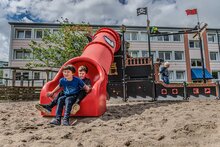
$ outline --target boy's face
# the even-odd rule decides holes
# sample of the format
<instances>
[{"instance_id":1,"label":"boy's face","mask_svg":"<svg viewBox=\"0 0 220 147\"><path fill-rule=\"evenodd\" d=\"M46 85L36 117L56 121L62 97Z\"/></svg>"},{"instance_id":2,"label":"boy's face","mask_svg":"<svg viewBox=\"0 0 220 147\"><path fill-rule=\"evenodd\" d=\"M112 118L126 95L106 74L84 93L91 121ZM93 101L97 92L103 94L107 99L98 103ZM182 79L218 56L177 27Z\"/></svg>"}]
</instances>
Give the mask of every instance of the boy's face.
<instances>
[{"instance_id":1,"label":"boy's face","mask_svg":"<svg viewBox=\"0 0 220 147\"><path fill-rule=\"evenodd\" d=\"M71 77L75 74L70 70L63 70L63 74L64 78L68 79L73 78Z\"/></svg>"},{"instance_id":2,"label":"boy's face","mask_svg":"<svg viewBox=\"0 0 220 147\"><path fill-rule=\"evenodd\" d=\"M84 79L86 76L86 72L84 71L78 71L78 74L80 79Z\"/></svg>"}]
</instances>

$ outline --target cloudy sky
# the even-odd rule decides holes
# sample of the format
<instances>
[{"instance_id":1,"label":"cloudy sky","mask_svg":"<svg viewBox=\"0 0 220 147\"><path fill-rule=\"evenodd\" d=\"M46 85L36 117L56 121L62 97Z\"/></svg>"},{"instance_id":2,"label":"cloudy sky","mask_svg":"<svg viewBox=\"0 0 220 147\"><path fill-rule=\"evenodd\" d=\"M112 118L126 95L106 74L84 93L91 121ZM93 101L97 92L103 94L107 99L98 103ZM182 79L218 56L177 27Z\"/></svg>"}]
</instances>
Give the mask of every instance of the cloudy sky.
<instances>
[{"instance_id":1,"label":"cloudy sky","mask_svg":"<svg viewBox=\"0 0 220 147\"><path fill-rule=\"evenodd\" d=\"M136 9L140 7L148 7L149 17L151 21L151 25L158 26L190 27L194 27L197 21L197 16L187 16L184 10L188 9L197 8L199 15L200 21L208 23L208 28L220 28L220 0L0 0L0 61L8 61L9 47L9 39L10 27L8 23L13 21L34 22L55 22L62 17L67 18L74 23L88 22L91 24L120 25L122 24L129 25L146 26L146 16L142 15L137 17Z\"/></svg>"}]
</instances>

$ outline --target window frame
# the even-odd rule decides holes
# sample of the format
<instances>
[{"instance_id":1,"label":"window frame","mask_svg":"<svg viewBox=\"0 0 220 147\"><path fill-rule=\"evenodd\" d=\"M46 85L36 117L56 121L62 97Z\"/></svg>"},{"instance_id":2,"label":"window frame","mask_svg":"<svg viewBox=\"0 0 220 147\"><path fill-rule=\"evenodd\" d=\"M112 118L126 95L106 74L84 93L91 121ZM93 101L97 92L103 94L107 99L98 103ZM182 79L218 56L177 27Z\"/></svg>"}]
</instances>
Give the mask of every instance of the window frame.
<instances>
[{"instance_id":1,"label":"window frame","mask_svg":"<svg viewBox=\"0 0 220 147\"><path fill-rule=\"evenodd\" d=\"M128 52L131 57L134 58L138 58L139 56L139 50L129 50ZM134 51L135 52L137 53L137 57L133 56Z\"/></svg>"},{"instance_id":2,"label":"window frame","mask_svg":"<svg viewBox=\"0 0 220 147\"><path fill-rule=\"evenodd\" d=\"M202 67L202 62L201 59L191 59L191 67ZM195 61L196 66L194 66L192 65L192 61ZM198 60L199 62L200 60L201 66L198 66Z\"/></svg>"},{"instance_id":3,"label":"window frame","mask_svg":"<svg viewBox=\"0 0 220 147\"><path fill-rule=\"evenodd\" d=\"M211 61L219 61L219 53L214 51L210 51L209 53L209 57ZM212 54L215 53L215 58L217 59L213 60L211 57L212 57L211 54Z\"/></svg>"},{"instance_id":4,"label":"window frame","mask_svg":"<svg viewBox=\"0 0 220 147\"><path fill-rule=\"evenodd\" d=\"M186 72L183 70L177 70L175 73L175 80L178 81L184 81L186 78ZM177 73L179 72L183 73L183 79L178 79L177 77Z\"/></svg>"},{"instance_id":5,"label":"window frame","mask_svg":"<svg viewBox=\"0 0 220 147\"><path fill-rule=\"evenodd\" d=\"M31 49L13 49L13 60L31 60L33 57ZM17 52L20 52L21 54L21 58L17 58ZM29 56L30 57L25 56L28 52Z\"/></svg>"},{"instance_id":6,"label":"window frame","mask_svg":"<svg viewBox=\"0 0 220 147\"><path fill-rule=\"evenodd\" d=\"M35 29L34 32L34 38L37 39L42 39L43 38L44 30L42 29ZM37 37L37 32L40 31L41 31L41 37Z\"/></svg>"},{"instance_id":7,"label":"window frame","mask_svg":"<svg viewBox=\"0 0 220 147\"><path fill-rule=\"evenodd\" d=\"M165 61L172 61L173 59L172 51L158 51L158 56L159 58L164 60ZM164 54L169 53L170 55L170 59L166 59L166 55ZM160 53L163 53L163 58L160 58Z\"/></svg>"},{"instance_id":8,"label":"window frame","mask_svg":"<svg viewBox=\"0 0 220 147\"><path fill-rule=\"evenodd\" d=\"M181 42L181 34L174 34L173 37L173 41L176 42ZM175 36L179 36L179 40L175 40Z\"/></svg>"},{"instance_id":9,"label":"window frame","mask_svg":"<svg viewBox=\"0 0 220 147\"><path fill-rule=\"evenodd\" d=\"M208 43L213 43L217 42L216 39L216 34L214 33L210 33L208 34L207 35L207 39ZM210 35L212 38L212 42L210 39Z\"/></svg>"},{"instance_id":10,"label":"window frame","mask_svg":"<svg viewBox=\"0 0 220 147\"><path fill-rule=\"evenodd\" d=\"M177 61L184 61L184 51L174 51L174 60ZM177 52L181 52L182 54L181 53L182 59L176 59L176 54Z\"/></svg>"},{"instance_id":11,"label":"window frame","mask_svg":"<svg viewBox=\"0 0 220 147\"><path fill-rule=\"evenodd\" d=\"M28 29L23 29L17 28L15 31L15 39L32 39L32 29L30 28L31 29L26 28ZM19 32L23 32L23 33L22 37L19 37ZM30 37L27 37L27 32L30 32Z\"/></svg>"},{"instance_id":12,"label":"window frame","mask_svg":"<svg viewBox=\"0 0 220 147\"><path fill-rule=\"evenodd\" d=\"M192 49L199 49L200 48L199 41L200 40L189 40L189 48ZM191 47L191 41L193 43L193 47Z\"/></svg>"}]
</instances>

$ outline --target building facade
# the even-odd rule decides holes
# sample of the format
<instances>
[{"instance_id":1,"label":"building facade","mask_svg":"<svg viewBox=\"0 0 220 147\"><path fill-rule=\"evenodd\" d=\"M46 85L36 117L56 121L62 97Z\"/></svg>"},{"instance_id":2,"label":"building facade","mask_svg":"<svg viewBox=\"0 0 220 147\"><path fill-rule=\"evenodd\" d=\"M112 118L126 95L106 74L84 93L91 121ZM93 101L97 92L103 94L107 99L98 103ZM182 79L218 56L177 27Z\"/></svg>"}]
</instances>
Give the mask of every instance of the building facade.
<instances>
[{"instance_id":1,"label":"building facade","mask_svg":"<svg viewBox=\"0 0 220 147\"><path fill-rule=\"evenodd\" d=\"M185 81L192 82L191 69L196 68L201 68L201 56L199 43L198 39L194 39L192 34L178 34L174 35L168 35L151 37L151 49L154 59L159 58L164 60L170 62L170 82L181 82ZM48 29L52 32L56 33L60 27L60 24L38 23L29 23L13 22L9 22L11 29L10 41L9 60L9 67L25 67L26 64L31 61L32 58L31 49L28 44L31 40L40 41L44 34L44 30ZM219 65L220 57L220 33L220 29L208 28L202 35L203 49L203 53L205 64L205 68L213 75L214 79L220 79L220 63ZM145 26L126 26L125 40L129 42L130 46L128 50L130 55L135 58L138 57L148 57L148 38L147 31ZM41 79L45 78L45 74L41 72L36 72L32 73L25 71L16 71L16 80L21 74L27 78L37 79ZM177 32L182 31L187 28L167 27L158 27L160 32ZM91 25L94 32L98 29L102 27L109 27L119 32L120 32L121 26L117 26L95 25ZM8 76L12 77L12 71L7 71ZM22 48L30 49L28 50L22 50ZM54 74L49 77L53 78Z\"/></svg>"},{"instance_id":2,"label":"building facade","mask_svg":"<svg viewBox=\"0 0 220 147\"><path fill-rule=\"evenodd\" d=\"M1 68L8 66L8 62L4 61L0 61L0 85L4 85L5 84L3 78L2 80L3 76L3 69Z\"/></svg>"}]
</instances>

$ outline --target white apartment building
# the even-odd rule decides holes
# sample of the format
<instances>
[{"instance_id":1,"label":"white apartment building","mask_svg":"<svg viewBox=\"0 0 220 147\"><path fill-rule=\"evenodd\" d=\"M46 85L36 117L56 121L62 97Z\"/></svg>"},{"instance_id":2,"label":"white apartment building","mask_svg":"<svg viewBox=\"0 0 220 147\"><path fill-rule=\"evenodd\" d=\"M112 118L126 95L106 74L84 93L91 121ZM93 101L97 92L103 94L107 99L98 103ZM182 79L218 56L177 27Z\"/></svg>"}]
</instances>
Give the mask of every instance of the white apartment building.
<instances>
[{"instance_id":1,"label":"white apartment building","mask_svg":"<svg viewBox=\"0 0 220 147\"><path fill-rule=\"evenodd\" d=\"M169 69L170 71L170 81L173 82L192 81L191 73L191 69L196 68L201 68L201 55L199 45L199 41L194 39L192 34L181 34L177 35L171 35L163 36L151 37L151 50L154 56L154 59L159 58L164 59L164 61L169 61L171 65ZM52 32L56 32L59 28L61 24L39 23L9 22L11 29L10 39L9 62L9 67L25 67L25 64L29 62L32 57L31 52L31 49L28 44L31 40L40 41L44 33L43 29L48 29ZM202 34L203 46L203 53L205 62L205 66L207 70L211 73L215 79L220 79L220 63L219 65L220 57L220 29L209 28ZM125 39L126 41L130 42L129 52L132 57L148 57L148 52L147 31L145 26L126 26ZM17 70L15 75L17 80L20 81L19 76L22 75L26 78L35 79L41 79L45 78L45 74L39 71L31 73L28 71L21 71ZM158 27L160 32L174 32L182 31L187 28L179 28L175 27ZM120 33L121 26L105 25L91 25L95 33L98 28L104 27L108 27L112 28ZM8 70L7 73L8 77L12 77L13 75L12 71ZM20 48L29 48L30 50L23 50ZM49 78L53 78L54 74L51 74Z\"/></svg>"}]
</instances>

